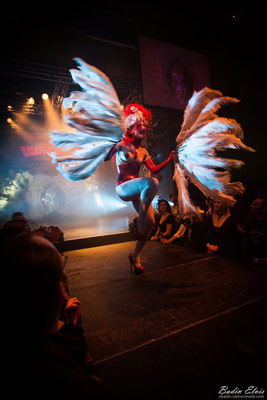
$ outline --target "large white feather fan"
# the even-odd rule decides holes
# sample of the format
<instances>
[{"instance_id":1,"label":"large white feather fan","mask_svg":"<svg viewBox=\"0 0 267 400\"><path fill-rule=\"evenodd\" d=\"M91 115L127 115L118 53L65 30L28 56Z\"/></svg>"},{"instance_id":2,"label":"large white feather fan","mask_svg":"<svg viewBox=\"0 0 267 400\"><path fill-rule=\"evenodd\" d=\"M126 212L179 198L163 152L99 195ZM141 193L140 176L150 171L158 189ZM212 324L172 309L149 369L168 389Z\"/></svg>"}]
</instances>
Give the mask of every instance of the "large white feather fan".
<instances>
[{"instance_id":1,"label":"large white feather fan","mask_svg":"<svg viewBox=\"0 0 267 400\"><path fill-rule=\"evenodd\" d=\"M235 120L226 118L219 117L216 113L222 105L229 103L238 103L239 99L224 96L218 91L205 88L198 92L195 92L189 101L184 113L184 118L181 129L176 139L177 144L175 169L174 176L178 191L178 198L180 210L180 214L184 215L198 212L195 206L192 202L188 193L188 180L194 184L205 196L214 199L218 199L232 207L236 203L235 196L244 192L244 188L241 182L230 182L231 177L230 173L230 169L234 167L238 168L243 165L243 161L218 157L217 152L228 149L244 149L250 151L256 151L242 143L243 133L241 126Z\"/></svg>"},{"instance_id":2,"label":"large white feather fan","mask_svg":"<svg viewBox=\"0 0 267 400\"><path fill-rule=\"evenodd\" d=\"M79 70L75 69L70 70L74 82L80 85L83 91L76 91L72 93L69 98L65 98L62 105L69 111L63 120L72 128L72 132L56 131L51 132L52 144L69 152L64 155L59 155L55 152L49 154L52 158L53 162L58 164L57 168L62 175L66 178L73 181L86 179L91 176L103 161L111 149L123 136L125 132L125 120L117 94L110 80L104 73L80 59L76 58L75 60L79 66Z\"/></svg>"}]
</instances>

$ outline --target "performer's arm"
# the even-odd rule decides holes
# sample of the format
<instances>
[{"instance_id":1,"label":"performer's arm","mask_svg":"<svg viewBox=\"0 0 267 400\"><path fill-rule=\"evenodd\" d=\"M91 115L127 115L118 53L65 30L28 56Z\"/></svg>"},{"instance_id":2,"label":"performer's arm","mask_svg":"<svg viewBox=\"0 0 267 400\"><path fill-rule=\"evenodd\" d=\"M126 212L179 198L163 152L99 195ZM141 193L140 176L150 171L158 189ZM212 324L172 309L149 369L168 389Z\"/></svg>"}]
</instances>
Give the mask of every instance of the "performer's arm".
<instances>
[{"instance_id":1,"label":"performer's arm","mask_svg":"<svg viewBox=\"0 0 267 400\"><path fill-rule=\"evenodd\" d=\"M168 157L165 161L158 165L155 165L151 158L148 158L144 160L144 163L149 170L151 172L155 174L159 172L166 166L170 163L174 156L174 151L171 151L170 155Z\"/></svg>"},{"instance_id":2,"label":"performer's arm","mask_svg":"<svg viewBox=\"0 0 267 400\"><path fill-rule=\"evenodd\" d=\"M134 152L132 148L131 150L129 146L122 138L122 140L116 143L111 149L105 158L104 161L108 161L119 151L123 153L123 157L124 161L131 161L131 160L135 155L135 150Z\"/></svg>"},{"instance_id":3,"label":"performer's arm","mask_svg":"<svg viewBox=\"0 0 267 400\"><path fill-rule=\"evenodd\" d=\"M110 150L106 157L105 157L104 161L108 161L116 154L117 150L117 144L115 144Z\"/></svg>"}]
</instances>

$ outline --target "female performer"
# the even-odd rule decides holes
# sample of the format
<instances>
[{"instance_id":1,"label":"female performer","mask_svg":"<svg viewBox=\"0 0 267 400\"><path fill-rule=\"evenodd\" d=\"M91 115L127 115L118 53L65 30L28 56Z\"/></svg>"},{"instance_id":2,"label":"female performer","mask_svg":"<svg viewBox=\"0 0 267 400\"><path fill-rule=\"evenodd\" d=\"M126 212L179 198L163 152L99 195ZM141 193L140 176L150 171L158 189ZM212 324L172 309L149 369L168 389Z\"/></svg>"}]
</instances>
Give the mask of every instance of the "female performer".
<instances>
[{"instance_id":1,"label":"female performer","mask_svg":"<svg viewBox=\"0 0 267 400\"><path fill-rule=\"evenodd\" d=\"M70 70L74 82L80 85L83 91L76 91L63 101L63 106L69 111L64 120L72 128L66 132L55 131L50 134L54 145L70 152L64 155L50 154L59 171L64 177L73 181L87 179L92 175L102 162L109 159L116 153L117 166L119 174L116 191L121 200L132 201L138 216L134 222L137 243L133 253L128 257L136 275L145 272L140 262L140 253L153 227L154 219L151 203L157 192L158 179L138 177L142 163L153 173L157 173L173 159L174 152L171 152L167 160L157 166L153 163L146 149L141 146L141 142L144 137L151 117L149 111L137 104L130 104L123 112L116 92L108 77L101 71L76 57L79 68ZM244 188L241 182L231 182L229 170L233 167L241 167L242 161L217 157L216 151L241 148L250 151L255 151L242 143L243 133L242 128L235 120L219 117L216 113L222 105L229 103L238 103L239 99L223 96L221 92L204 87L200 92L194 92L186 107L181 129L176 139L174 178L178 191L179 215L184 216L192 213L198 215L197 209L190 199L187 187L188 179L208 198L217 199L230 206L235 204L235 195L243 193Z\"/></svg>"},{"instance_id":2,"label":"female performer","mask_svg":"<svg viewBox=\"0 0 267 400\"><path fill-rule=\"evenodd\" d=\"M105 161L110 160L112 156L116 153L116 163L119 175L117 181L116 191L121 200L132 202L138 216L134 221L134 235L137 240L134 251L129 256L131 267L137 275L144 272L144 269L140 262L140 254L151 232L154 225L154 212L151 203L158 191L159 180L153 177L139 177L139 172L143 163L151 173L156 174L173 160L174 151L172 151L167 159L163 162L156 166L149 155L148 151L140 145L145 137L147 129L151 119L150 112L139 104L130 104L124 109L126 128L126 133L122 140L115 145L105 159Z\"/></svg>"},{"instance_id":3,"label":"female performer","mask_svg":"<svg viewBox=\"0 0 267 400\"><path fill-rule=\"evenodd\" d=\"M73 80L82 87L83 91L72 92L69 98L64 99L63 105L69 111L64 119L73 130L68 132L57 131L51 132L52 142L56 147L62 147L66 150L72 150L69 154L60 156L55 153L49 154L58 165L57 169L64 177L73 181L86 179L91 176L103 161L109 161L116 153L116 161L118 172L116 191L121 200L132 201L134 207L138 214L134 221L134 236L137 241L133 252L129 256L131 267L135 274L140 274L145 271L140 262L140 254L152 230L154 223L154 214L151 202L157 193L159 181L153 177L140 177L139 172L143 163L154 175L163 169L173 159L174 151L170 153L169 157L162 163L156 166L151 159L147 150L141 146L151 119L151 115L149 111L139 104L130 104L122 111L120 102L113 86L109 79L104 73L80 59L76 59L80 69L70 70Z\"/></svg>"}]
</instances>

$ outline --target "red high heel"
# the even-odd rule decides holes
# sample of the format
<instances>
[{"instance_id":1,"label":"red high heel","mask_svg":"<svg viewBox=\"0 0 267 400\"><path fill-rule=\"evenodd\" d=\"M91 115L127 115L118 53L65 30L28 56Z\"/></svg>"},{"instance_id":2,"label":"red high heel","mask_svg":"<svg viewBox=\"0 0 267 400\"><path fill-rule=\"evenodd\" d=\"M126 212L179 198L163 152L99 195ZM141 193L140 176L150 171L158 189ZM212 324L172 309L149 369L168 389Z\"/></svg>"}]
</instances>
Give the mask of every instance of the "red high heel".
<instances>
[{"instance_id":1,"label":"red high heel","mask_svg":"<svg viewBox=\"0 0 267 400\"><path fill-rule=\"evenodd\" d=\"M133 258L132 253L128 256L130 262L131 272L135 274L135 275L139 275L144 273L144 267L140 266L142 265L138 266L136 265Z\"/></svg>"}]
</instances>

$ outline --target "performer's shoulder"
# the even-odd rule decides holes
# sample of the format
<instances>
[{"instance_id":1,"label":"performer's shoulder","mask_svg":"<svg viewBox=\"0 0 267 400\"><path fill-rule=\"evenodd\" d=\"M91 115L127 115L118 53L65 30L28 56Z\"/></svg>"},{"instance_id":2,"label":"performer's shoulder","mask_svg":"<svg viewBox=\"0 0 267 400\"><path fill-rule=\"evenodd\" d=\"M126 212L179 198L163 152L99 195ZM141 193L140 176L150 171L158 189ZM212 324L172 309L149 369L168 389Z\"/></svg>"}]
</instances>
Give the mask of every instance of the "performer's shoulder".
<instances>
[{"instance_id":1,"label":"performer's shoulder","mask_svg":"<svg viewBox=\"0 0 267 400\"><path fill-rule=\"evenodd\" d=\"M137 150L139 150L143 157L143 159L144 161L150 158L151 158L147 150L143 147L142 147Z\"/></svg>"}]
</instances>

